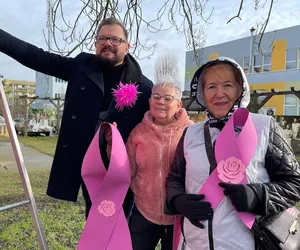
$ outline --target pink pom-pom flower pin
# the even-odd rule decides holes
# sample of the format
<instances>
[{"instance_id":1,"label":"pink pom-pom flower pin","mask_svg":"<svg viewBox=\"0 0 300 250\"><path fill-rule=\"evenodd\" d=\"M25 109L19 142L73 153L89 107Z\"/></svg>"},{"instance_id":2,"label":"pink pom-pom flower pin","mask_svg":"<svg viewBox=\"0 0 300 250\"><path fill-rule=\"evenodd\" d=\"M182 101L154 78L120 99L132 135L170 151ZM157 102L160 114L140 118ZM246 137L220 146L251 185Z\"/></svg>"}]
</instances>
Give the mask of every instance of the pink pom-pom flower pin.
<instances>
[{"instance_id":1,"label":"pink pom-pom flower pin","mask_svg":"<svg viewBox=\"0 0 300 250\"><path fill-rule=\"evenodd\" d=\"M139 95L138 89L138 85L133 84L133 83L128 84L128 83L123 84L121 81L117 89L113 89L113 96L114 96L116 101L116 105L115 108L120 109L118 110L122 111L124 107L133 107L135 104L137 99L138 93Z\"/></svg>"}]
</instances>

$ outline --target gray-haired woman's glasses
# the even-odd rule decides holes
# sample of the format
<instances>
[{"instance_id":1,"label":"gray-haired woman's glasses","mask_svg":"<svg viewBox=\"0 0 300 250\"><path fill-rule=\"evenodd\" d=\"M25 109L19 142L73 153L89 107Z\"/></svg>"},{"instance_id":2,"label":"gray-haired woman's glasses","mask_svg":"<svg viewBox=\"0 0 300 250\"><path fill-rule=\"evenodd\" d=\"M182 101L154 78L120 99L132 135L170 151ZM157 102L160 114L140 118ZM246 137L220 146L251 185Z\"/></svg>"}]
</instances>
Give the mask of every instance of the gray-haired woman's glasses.
<instances>
[{"instance_id":1,"label":"gray-haired woman's glasses","mask_svg":"<svg viewBox=\"0 0 300 250\"><path fill-rule=\"evenodd\" d=\"M174 100L180 101L178 99L171 95L166 95L162 96L156 93L155 93L151 95L151 97L153 100L157 100L158 101L162 98L163 98L165 102L172 102Z\"/></svg>"}]
</instances>

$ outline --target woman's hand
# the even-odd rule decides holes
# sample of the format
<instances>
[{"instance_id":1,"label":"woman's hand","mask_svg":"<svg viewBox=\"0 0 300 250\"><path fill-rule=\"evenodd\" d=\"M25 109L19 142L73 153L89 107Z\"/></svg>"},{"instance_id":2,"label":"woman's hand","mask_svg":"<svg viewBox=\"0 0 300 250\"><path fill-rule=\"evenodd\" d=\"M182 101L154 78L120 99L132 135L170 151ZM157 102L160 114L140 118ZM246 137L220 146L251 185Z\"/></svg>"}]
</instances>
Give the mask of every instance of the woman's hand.
<instances>
[{"instance_id":1,"label":"woman's hand","mask_svg":"<svg viewBox=\"0 0 300 250\"><path fill-rule=\"evenodd\" d=\"M202 194L182 194L174 198L173 203L175 209L177 213L178 214L183 216L190 220L190 221L193 225L202 229L204 228L204 225L199 221L202 221L212 219L213 215L213 210L210 203L205 201L201 201L206 197Z\"/></svg>"},{"instance_id":2,"label":"woman's hand","mask_svg":"<svg viewBox=\"0 0 300 250\"><path fill-rule=\"evenodd\" d=\"M224 195L229 197L231 200L237 211L242 212L251 212L255 213L260 204L260 201L258 197L252 188L247 185L240 184L220 183L219 184L220 187L224 188Z\"/></svg>"}]
</instances>

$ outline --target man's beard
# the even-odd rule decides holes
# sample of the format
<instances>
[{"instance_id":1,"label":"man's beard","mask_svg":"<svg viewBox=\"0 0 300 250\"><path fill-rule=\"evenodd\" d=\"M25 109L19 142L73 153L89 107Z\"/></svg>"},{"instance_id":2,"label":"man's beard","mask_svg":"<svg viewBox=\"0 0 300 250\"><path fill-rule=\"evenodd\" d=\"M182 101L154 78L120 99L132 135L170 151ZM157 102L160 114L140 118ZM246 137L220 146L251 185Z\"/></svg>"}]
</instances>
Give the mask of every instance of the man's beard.
<instances>
[{"instance_id":1,"label":"man's beard","mask_svg":"<svg viewBox=\"0 0 300 250\"><path fill-rule=\"evenodd\" d=\"M123 60L119 57L114 49L107 48L103 48L98 55L97 53L95 58L97 62L99 62L104 65L109 66L114 66L120 63L122 63ZM110 50L114 55L114 57L113 58L109 58L102 56L102 53L106 50Z\"/></svg>"}]
</instances>

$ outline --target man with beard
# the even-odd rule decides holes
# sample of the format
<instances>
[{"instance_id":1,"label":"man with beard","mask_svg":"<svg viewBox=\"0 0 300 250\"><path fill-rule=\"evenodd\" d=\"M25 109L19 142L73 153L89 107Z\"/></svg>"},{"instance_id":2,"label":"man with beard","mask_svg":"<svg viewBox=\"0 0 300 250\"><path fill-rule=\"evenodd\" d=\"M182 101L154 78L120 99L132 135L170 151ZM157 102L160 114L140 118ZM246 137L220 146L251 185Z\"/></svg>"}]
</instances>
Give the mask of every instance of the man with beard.
<instances>
[{"instance_id":1,"label":"man with beard","mask_svg":"<svg viewBox=\"0 0 300 250\"><path fill-rule=\"evenodd\" d=\"M152 82L143 75L138 63L129 53L128 33L123 24L113 17L102 20L99 26L95 42L96 54L81 53L74 58L66 57L47 52L33 45L18 39L0 29L0 51L13 58L25 66L37 71L59 78L68 82L64 106L64 112L48 185L47 194L52 197L75 202L81 185L86 205L86 218L91 206L90 198L81 178L81 166L85 153L97 130L102 122L116 122L123 139L126 143L129 134L136 125L141 122L144 114L149 108L148 101L151 95ZM138 85L139 94L135 105L131 109L125 108L121 111L115 109L116 103L112 95L112 88L116 89L120 81L124 83L134 83ZM125 214L129 213L132 202L132 195L128 193L123 205ZM104 161L108 162L107 156L103 155Z\"/></svg>"}]
</instances>

